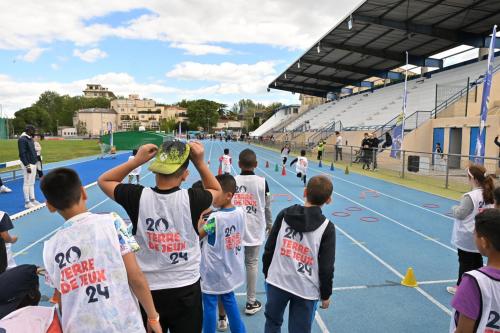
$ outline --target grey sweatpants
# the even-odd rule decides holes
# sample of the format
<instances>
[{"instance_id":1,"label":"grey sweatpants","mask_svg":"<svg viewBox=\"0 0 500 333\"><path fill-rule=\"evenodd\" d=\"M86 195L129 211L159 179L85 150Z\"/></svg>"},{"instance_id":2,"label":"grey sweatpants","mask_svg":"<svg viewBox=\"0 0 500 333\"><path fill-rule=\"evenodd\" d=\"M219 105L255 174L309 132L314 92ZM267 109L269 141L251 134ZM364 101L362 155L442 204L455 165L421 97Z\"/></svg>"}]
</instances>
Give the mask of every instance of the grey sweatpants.
<instances>
[{"instance_id":1,"label":"grey sweatpants","mask_svg":"<svg viewBox=\"0 0 500 333\"><path fill-rule=\"evenodd\" d=\"M256 288L258 269L258 263L260 246L258 245L256 246L245 246L245 263L247 283L247 303L253 304L256 300Z\"/></svg>"}]
</instances>

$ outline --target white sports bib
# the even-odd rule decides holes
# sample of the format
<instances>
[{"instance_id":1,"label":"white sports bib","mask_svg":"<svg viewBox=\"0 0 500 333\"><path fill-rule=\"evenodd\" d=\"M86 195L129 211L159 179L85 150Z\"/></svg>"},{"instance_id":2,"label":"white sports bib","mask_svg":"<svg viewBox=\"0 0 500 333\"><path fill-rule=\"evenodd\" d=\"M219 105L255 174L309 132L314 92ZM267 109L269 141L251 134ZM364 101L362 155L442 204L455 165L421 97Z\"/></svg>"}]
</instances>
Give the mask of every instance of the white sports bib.
<instances>
[{"instance_id":1,"label":"white sports bib","mask_svg":"<svg viewBox=\"0 0 500 333\"><path fill-rule=\"evenodd\" d=\"M228 155L223 155L222 158L222 162L221 160L222 165L222 169L224 173L231 173L231 157Z\"/></svg>"},{"instance_id":2,"label":"white sports bib","mask_svg":"<svg viewBox=\"0 0 500 333\"><path fill-rule=\"evenodd\" d=\"M147 279L151 290L171 289L190 285L196 283L200 277L200 255L199 236L195 231L192 223L188 191L184 189L179 190L169 194L157 194L150 188L144 188L140 200L136 239L141 248L137 255L137 260Z\"/></svg>"},{"instance_id":3,"label":"white sports bib","mask_svg":"<svg viewBox=\"0 0 500 333\"><path fill-rule=\"evenodd\" d=\"M321 226L311 232L298 232L288 225L284 218L277 238L276 245L266 281L272 285L296 295L305 299L316 300L320 298L319 281L319 273L318 256L321 239L326 228L330 222L326 219Z\"/></svg>"},{"instance_id":4,"label":"white sports bib","mask_svg":"<svg viewBox=\"0 0 500 333\"><path fill-rule=\"evenodd\" d=\"M204 238L202 242L201 279L201 288L204 293L211 294L225 294L234 290L240 286L245 282L244 267L244 254L242 240L245 229L245 212L238 206L235 210L221 210L212 213L208 219L208 221L215 219L216 226L215 233Z\"/></svg>"},{"instance_id":5,"label":"white sports bib","mask_svg":"<svg viewBox=\"0 0 500 333\"><path fill-rule=\"evenodd\" d=\"M472 276L476 281L479 287L481 297L482 311L479 320L478 329L474 332L487 333L500 333L500 281L493 278L478 270L466 272L465 274ZM455 310L450 323L450 333L454 333L458 322L457 312Z\"/></svg>"},{"instance_id":6,"label":"white sports bib","mask_svg":"<svg viewBox=\"0 0 500 333\"><path fill-rule=\"evenodd\" d=\"M234 195L232 202L234 206L242 207L245 213L245 233L243 239L243 246L254 246L261 245L265 239L265 230L266 226L265 215L265 178L255 175L237 175L235 177L237 185L237 191Z\"/></svg>"},{"instance_id":7,"label":"white sports bib","mask_svg":"<svg viewBox=\"0 0 500 333\"><path fill-rule=\"evenodd\" d=\"M298 173L302 173L303 175L307 174L308 162L307 158L305 157L300 156L297 161L296 164L296 172Z\"/></svg>"},{"instance_id":8,"label":"white sports bib","mask_svg":"<svg viewBox=\"0 0 500 333\"><path fill-rule=\"evenodd\" d=\"M492 208L493 205L484 203L483 194L482 189L475 189L465 194L465 195L469 195L473 203L474 207L472 213L463 220L455 219L453 228L452 237L451 243L459 249L463 250L463 251L479 253L475 244L474 240L475 220L475 216L483 210L487 208Z\"/></svg>"},{"instance_id":9,"label":"white sports bib","mask_svg":"<svg viewBox=\"0 0 500 333\"><path fill-rule=\"evenodd\" d=\"M127 274L120 251L120 246L117 233L114 224L114 218L109 214L95 214L87 213L76 216L72 225L59 231L44 244L43 257L46 270L51 282L61 293L62 311L62 327L64 332L141 332L145 332L137 303L129 288Z\"/></svg>"}]
</instances>

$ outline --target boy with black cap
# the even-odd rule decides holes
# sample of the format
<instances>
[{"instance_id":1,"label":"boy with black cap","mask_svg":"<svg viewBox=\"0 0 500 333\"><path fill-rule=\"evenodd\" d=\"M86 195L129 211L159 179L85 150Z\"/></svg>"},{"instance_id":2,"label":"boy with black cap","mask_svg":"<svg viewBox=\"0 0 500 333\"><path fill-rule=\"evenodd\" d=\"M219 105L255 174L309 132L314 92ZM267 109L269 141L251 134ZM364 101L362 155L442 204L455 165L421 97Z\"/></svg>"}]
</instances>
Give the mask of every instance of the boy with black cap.
<instances>
[{"instance_id":1,"label":"boy with black cap","mask_svg":"<svg viewBox=\"0 0 500 333\"><path fill-rule=\"evenodd\" d=\"M276 219L266 243L263 258L263 272L266 278L266 287L267 301L265 311L266 320L265 333L275 333L280 332L285 308L290 303L288 329L290 333L306 333L311 332L312 323L318 300L321 300L321 308L328 308L332 288L335 254L335 226L322 214L321 207L325 204L330 204L333 190L332 182L325 176L315 176L310 179L304 191L305 202L304 206L296 205L287 208L280 212Z\"/></svg>"},{"instance_id":2,"label":"boy with black cap","mask_svg":"<svg viewBox=\"0 0 500 333\"><path fill-rule=\"evenodd\" d=\"M155 305L160 313L160 322L164 330L174 333L185 332L201 332L203 319L200 282L200 262L201 258L198 231L198 221L202 212L210 206L214 199L222 195L222 188L205 163L203 145L198 142L185 143L177 141L166 142L159 148L153 144L147 144L140 147L135 158L103 174L98 181L100 187L110 197L125 208L133 224L133 233L142 249L137 254L138 261L149 283ZM122 180L134 169L146 163L156 156L156 160L152 162L148 169L156 174L156 186L151 188L130 184L121 184ZM180 186L189 176L188 167L190 159L200 175L205 189L181 189Z\"/></svg>"}]
</instances>

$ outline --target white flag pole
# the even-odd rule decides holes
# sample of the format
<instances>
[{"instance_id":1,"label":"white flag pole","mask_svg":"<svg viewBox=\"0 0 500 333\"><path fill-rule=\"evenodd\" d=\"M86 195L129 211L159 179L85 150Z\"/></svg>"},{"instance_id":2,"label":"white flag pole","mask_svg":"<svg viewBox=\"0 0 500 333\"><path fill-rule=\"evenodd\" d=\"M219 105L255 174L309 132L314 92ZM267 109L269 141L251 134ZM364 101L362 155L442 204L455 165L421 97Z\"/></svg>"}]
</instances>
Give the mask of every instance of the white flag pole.
<instances>
[{"instance_id":1,"label":"white flag pole","mask_svg":"<svg viewBox=\"0 0 500 333\"><path fill-rule=\"evenodd\" d=\"M405 52L406 56L405 77L404 87L403 106L403 116L402 123L401 142L400 149L401 151L405 148L403 148L404 144L405 126L406 113L407 109L407 90L408 70L408 64L409 66L408 59L408 51Z\"/></svg>"}]
</instances>

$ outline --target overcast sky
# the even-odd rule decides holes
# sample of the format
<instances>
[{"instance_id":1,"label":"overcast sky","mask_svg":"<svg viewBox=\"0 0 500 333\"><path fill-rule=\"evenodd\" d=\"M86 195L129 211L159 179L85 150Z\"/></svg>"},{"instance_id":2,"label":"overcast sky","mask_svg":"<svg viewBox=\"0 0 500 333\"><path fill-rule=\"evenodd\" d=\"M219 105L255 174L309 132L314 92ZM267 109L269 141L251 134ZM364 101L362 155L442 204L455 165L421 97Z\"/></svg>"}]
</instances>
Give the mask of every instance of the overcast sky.
<instances>
[{"instance_id":1,"label":"overcast sky","mask_svg":"<svg viewBox=\"0 0 500 333\"><path fill-rule=\"evenodd\" d=\"M277 101L296 104L298 95L275 91L266 93L266 85L360 2L351 0L317 0L313 1L291 0L230 0L82 0L78 1L22 0L17 2L0 1L0 102L4 113L11 115L20 108L31 105L44 90L54 90L63 94L80 95L86 83L100 83L122 96L134 93L168 103L174 103L183 98L207 98L230 104L242 98L249 98L266 103Z\"/></svg>"}]
</instances>

